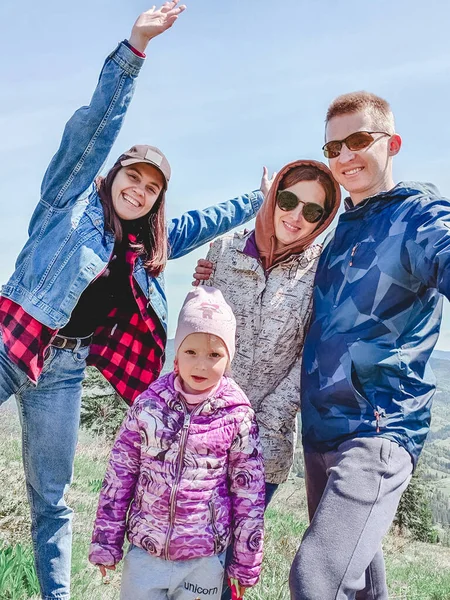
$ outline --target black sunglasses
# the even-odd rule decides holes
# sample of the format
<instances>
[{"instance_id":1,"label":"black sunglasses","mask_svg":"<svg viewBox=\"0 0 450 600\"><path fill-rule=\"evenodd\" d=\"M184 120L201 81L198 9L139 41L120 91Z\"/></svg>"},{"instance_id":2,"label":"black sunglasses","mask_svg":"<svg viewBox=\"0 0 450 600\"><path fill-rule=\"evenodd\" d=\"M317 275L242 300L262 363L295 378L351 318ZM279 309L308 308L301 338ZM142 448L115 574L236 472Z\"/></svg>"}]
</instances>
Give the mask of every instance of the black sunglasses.
<instances>
[{"instance_id":1,"label":"black sunglasses","mask_svg":"<svg viewBox=\"0 0 450 600\"><path fill-rule=\"evenodd\" d=\"M322 148L324 154L326 158L336 158L340 153L344 143L350 151L359 151L366 148L375 141L373 134L381 134L384 136L389 136L393 135L386 132L374 131L359 131L351 134L342 140L335 140L327 142Z\"/></svg>"},{"instance_id":2,"label":"black sunglasses","mask_svg":"<svg viewBox=\"0 0 450 600\"><path fill-rule=\"evenodd\" d=\"M310 223L317 223L322 219L325 213L325 209L321 205L314 203L301 201L293 192L286 190L278 191L277 198L277 204L280 209L287 212L295 209L301 203L303 204L302 215L305 220Z\"/></svg>"}]
</instances>

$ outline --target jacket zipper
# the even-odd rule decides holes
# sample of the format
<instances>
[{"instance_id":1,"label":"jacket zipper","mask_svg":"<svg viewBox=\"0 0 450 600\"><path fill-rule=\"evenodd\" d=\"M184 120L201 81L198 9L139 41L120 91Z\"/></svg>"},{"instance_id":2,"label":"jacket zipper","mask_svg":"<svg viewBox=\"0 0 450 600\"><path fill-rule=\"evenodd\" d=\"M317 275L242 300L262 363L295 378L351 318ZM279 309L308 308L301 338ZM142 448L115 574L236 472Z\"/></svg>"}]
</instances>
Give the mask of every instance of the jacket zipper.
<instances>
[{"instance_id":1,"label":"jacket zipper","mask_svg":"<svg viewBox=\"0 0 450 600\"><path fill-rule=\"evenodd\" d=\"M345 273L343 282L337 296L335 300L335 307L339 301L343 291L346 281L347 281L348 269L353 266L353 259L355 255L360 244L358 241L352 248L350 255L350 260L347 266ZM369 404L373 409L373 413L375 418L376 424L376 433L380 433L380 420L383 415L369 402ZM366 401L368 400L362 396Z\"/></svg>"},{"instance_id":2,"label":"jacket zipper","mask_svg":"<svg viewBox=\"0 0 450 600\"><path fill-rule=\"evenodd\" d=\"M182 401L184 416L183 430L181 435L177 469L174 485L172 487L169 500L169 528L167 533L164 551L164 556L166 560L170 560L169 551L170 540L173 531L176 509L176 497L181 476L187 439L192 416L201 410L203 406L207 401L203 402L190 413L186 412L186 408L183 401Z\"/></svg>"}]
</instances>

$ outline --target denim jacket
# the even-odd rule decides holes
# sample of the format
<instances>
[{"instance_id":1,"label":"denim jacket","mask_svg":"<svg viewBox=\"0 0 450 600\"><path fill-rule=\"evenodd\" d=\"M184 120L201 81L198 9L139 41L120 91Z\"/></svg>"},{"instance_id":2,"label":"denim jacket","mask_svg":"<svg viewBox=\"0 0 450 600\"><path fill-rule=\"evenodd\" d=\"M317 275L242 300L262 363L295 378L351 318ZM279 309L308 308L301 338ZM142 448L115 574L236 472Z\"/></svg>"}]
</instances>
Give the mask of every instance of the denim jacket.
<instances>
[{"instance_id":1,"label":"denim jacket","mask_svg":"<svg viewBox=\"0 0 450 600\"><path fill-rule=\"evenodd\" d=\"M106 59L90 104L77 110L66 125L61 143L45 174L41 189L41 197L29 225L29 238L17 259L15 271L8 282L2 289L2 295L16 302L31 316L51 329L60 329L68 322L72 311L86 287L106 269L114 248L114 235L106 230L101 202L93 181L107 158L120 130L133 94L137 77L144 61L122 42ZM170 258L177 258L252 218L262 202L262 193L253 192L203 210L193 210L170 222L168 226ZM162 325L166 330L167 308L163 276L153 277L147 273L139 257L132 272L136 282L146 297Z\"/></svg>"}]
</instances>

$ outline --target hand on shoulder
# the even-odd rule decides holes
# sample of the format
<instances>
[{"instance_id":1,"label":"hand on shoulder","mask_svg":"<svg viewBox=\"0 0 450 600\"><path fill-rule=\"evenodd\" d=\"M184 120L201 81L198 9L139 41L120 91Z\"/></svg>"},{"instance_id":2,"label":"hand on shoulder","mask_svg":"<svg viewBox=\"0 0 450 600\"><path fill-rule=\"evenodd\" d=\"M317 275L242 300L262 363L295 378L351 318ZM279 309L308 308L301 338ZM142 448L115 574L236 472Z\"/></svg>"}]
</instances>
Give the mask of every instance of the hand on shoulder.
<instances>
[{"instance_id":1,"label":"hand on shoulder","mask_svg":"<svg viewBox=\"0 0 450 600\"><path fill-rule=\"evenodd\" d=\"M213 272L214 268L213 263L205 259L199 259L196 266L194 274L193 273L194 280L192 283L193 286L200 286L201 281L205 281L209 280Z\"/></svg>"}]
</instances>

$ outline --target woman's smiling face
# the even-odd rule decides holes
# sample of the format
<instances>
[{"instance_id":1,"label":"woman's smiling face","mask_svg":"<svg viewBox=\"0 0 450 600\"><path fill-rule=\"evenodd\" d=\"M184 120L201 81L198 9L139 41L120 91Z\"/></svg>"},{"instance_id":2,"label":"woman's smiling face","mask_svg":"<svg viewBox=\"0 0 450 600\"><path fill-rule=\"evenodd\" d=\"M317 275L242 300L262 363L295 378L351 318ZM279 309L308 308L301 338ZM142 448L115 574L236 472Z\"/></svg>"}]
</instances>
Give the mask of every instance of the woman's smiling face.
<instances>
[{"instance_id":1,"label":"woman's smiling face","mask_svg":"<svg viewBox=\"0 0 450 600\"><path fill-rule=\"evenodd\" d=\"M325 190L321 184L317 181L308 181L302 180L284 190L294 193L300 201L297 207L290 211L283 211L276 203L274 214L274 226L277 249L290 245L303 239L312 233L320 223L311 223L305 220L302 213L304 204L308 202L318 204L323 207L325 206L326 194Z\"/></svg>"},{"instance_id":2,"label":"woman's smiling face","mask_svg":"<svg viewBox=\"0 0 450 600\"><path fill-rule=\"evenodd\" d=\"M147 163L138 163L121 168L114 179L111 189L112 204L116 213L120 219L127 220L131 220L138 219L148 214L157 200L164 186L164 177L158 169Z\"/></svg>"}]
</instances>

